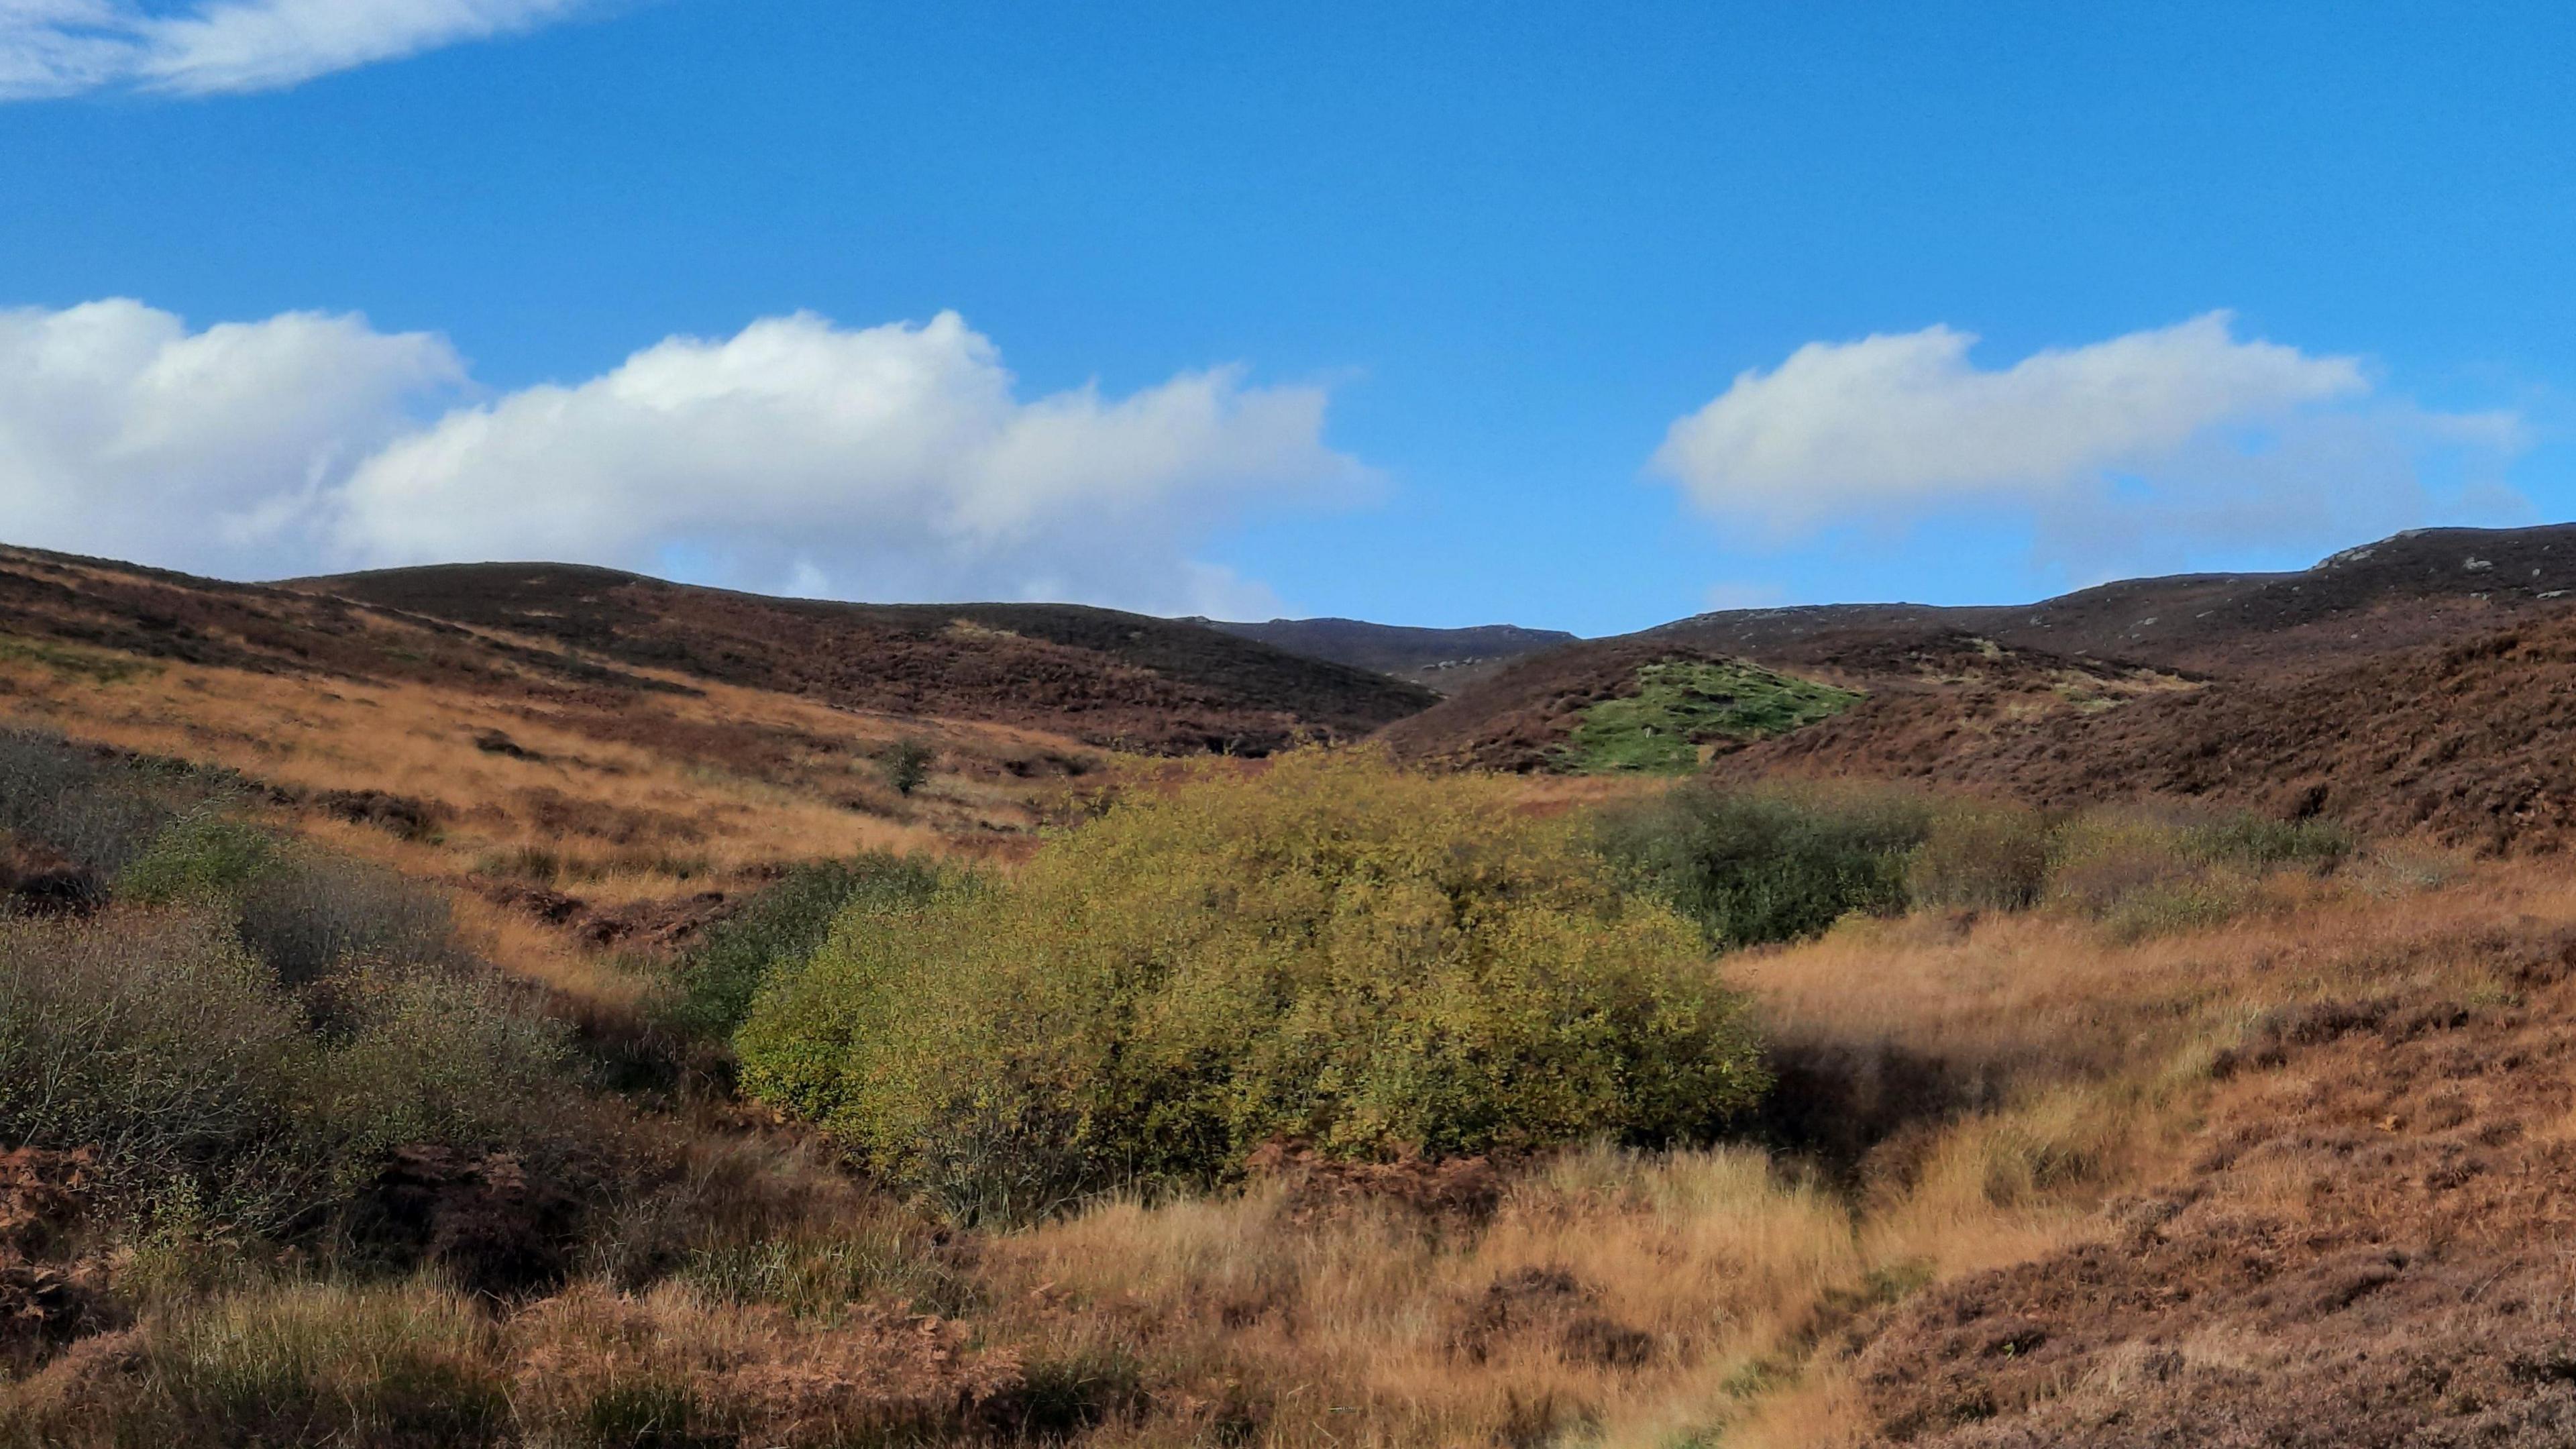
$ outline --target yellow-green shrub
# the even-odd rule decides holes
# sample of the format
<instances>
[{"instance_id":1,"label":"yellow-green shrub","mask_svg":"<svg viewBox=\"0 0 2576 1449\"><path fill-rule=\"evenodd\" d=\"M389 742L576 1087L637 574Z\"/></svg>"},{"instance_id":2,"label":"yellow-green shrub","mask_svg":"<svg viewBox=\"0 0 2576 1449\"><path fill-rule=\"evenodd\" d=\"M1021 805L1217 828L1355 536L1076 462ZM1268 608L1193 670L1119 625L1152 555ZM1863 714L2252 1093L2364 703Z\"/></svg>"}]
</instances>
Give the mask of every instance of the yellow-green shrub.
<instances>
[{"instance_id":1,"label":"yellow-green shrub","mask_svg":"<svg viewBox=\"0 0 2576 1449\"><path fill-rule=\"evenodd\" d=\"M1408 777L1368 753L1291 754L1251 777L1215 773L1170 793L1131 800L1046 848L1010 886L957 884L925 906L853 912L806 968L772 983L737 1040L750 1091L826 1125L876 1164L946 1193L963 1212L1025 1212L1090 1183L1216 1175L1261 1141L1294 1136L1341 1154L1469 1152L1608 1134L1654 1139L1700 1135L1755 1098L1764 1084L1752 1030L1691 925L1660 904L1623 894L1569 825L1528 816L1502 781Z\"/></svg>"}]
</instances>

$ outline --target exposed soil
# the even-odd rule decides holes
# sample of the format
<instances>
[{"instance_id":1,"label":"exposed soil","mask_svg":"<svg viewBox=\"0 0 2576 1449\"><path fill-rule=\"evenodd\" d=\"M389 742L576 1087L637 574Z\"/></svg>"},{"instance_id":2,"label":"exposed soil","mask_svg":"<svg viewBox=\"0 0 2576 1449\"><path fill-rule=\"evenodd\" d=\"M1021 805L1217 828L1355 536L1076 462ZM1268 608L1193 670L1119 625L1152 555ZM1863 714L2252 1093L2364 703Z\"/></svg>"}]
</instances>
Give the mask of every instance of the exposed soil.
<instances>
[{"instance_id":1,"label":"exposed soil","mask_svg":"<svg viewBox=\"0 0 2576 1449\"><path fill-rule=\"evenodd\" d=\"M1257 1148L1246 1161L1253 1178L1277 1182L1283 1188L1290 1215L1301 1222L1332 1217L1366 1206L1404 1208L1428 1222L1479 1223L1490 1217L1500 1203L1505 1175L1486 1157L1427 1159L1415 1156L1388 1161L1357 1161L1325 1157L1306 1145L1275 1142Z\"/></svg>"},{"instance_id":2,"label":"exposed soil","mask_svg":"<svg viewBox=\"0 0 2576 1449\"><path fill-rule=\"evenodd\" d=\"M0 1369L29 1364L81 1336L112 1328L115 1314L106 1292L106 1264L94 1254L73 1251L92 1162L91 1155L24 1148L0 1153Z\"/></svg>"},{"instance_id":3,"label":"exposed soil","mask_svg":"<svg viewBox=\"0 0 2576 1449\"><path fill-rule=\"evenodd\" d=\"M443 1147L401 1147L358 1199L350 1228L356 1241L406 1267L431 1262L470 1290L504 1296L552 1287L563 1282L575 1243L580 1204L566 1188L530 1173L518 1159L502 1155L469 1156Z\"/></svg>"},{"instance_id":4,"label":"exposed soil","mask_svg":"<svg viewBox=\"0 0 2576 1449\"><path fill-rule=\"evenodd\" d=\"M107 899L107 883L97 874L38 844L0 835L0 915L43 916L86 915L100 907Z\"/></svg>"},{"instance_id":5,"label":"exposed soil","mask_svg":"<svg viewBox=\"0 0 2576 1449\"><path fill-rule=\"evenodd\" d=\"M1526 1268L1497 1278L1458 1310L1449 1338L1450 1351L1468 1362L1483 1364L1514 1347L1545 1345L1567 1361L1611 1368L1636 1368L1648 1362L1655 1352L1654 1336L1607 1316L1600 1309L1600 1292L1560 1265Z\"/></svg>"},{"instance_id":6,"label":"exposed soil","mask_svg":"<svg viewBox=\"0 0 2576 1449\"><path fill-rule=\"evenodd\" d=\"M600 906L564 892L518 882L482 880L473 883L485 898L563 931L592 948L664 953L681 949L741 908L745 900L726 891L712 890L675 898L631 902L614 906Z\"/></svg>"}]
</instances>

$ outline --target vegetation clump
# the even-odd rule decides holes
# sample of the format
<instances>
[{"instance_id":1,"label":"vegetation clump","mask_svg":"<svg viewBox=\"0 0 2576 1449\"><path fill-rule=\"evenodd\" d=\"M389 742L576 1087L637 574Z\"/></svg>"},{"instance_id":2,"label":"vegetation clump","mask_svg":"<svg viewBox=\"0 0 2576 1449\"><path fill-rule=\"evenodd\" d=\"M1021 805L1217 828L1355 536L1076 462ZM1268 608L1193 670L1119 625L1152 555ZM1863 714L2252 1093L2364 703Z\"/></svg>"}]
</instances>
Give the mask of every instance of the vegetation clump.
<instances>
[{"instance_id":1,"label":"vegetation clump","mask_svg":"<svg viewBox=\"0 0 2576 1449\"><path fill-rule=\"evenodd\" d=\"M1166 794L1131 799L1042 851L1011 885L956 883L919 907L850 913L810 965L773 983L737 1039L748 1088L778 1106L823 1123L878 1167L940 1192L969 1215L1023 1211L1106 1182L1203 1180L1229 1172L1261 1142L1301 1138L1336 1156L1470 1153L1609 1135L1648 1141L1703 1136L1755 1099L1765 1085L1751 1024L1688 923L1663 906L1627 893L1569 825L1520 812L1505 782L1407 777L1366 753L1307 752L1251 776L1214 774Z\"/></svg>"},{"instance_id":2,"label":"vegetation clump","mask_svg":"<svg viewBox=\"0 0 2576 1449\"><path fill-rule=\"evenodd\" d=\"M1727 950L1814 937L1848 916L1895 916L1917 908L2009 912L2045 906L2099 923L2117 940L2224 922L2255 906L2274 875L2330 873L2350 856L2356 845L2346 828L2327 820L2278 821L2247 813L2215 817L2108 806L2058 816L2002 801L1938 798L1902 787L1816 784L1737 786L1691 780L1657 797L1605 810L1595 828L1595 844L1624 879L1696 921L1712 947Z\"/></svg>"},{"instance_id":3,"label":"vegetation clump","mask_svg":"<svg viewBox=\"0 0 2576 1449\"><path fill-rule=\"evenodd\" d=\"M678 965L679 998L673 1012L680 1026L714 1037L729 1036L743 1022L762 983L774 972L796 969L829 937L835 920L851 910L881 911L923 903L936 893L946 876L929 860L878 852L843 861L830 861L798 866L760 892L741 912L715 925Z\"/></svg>"},{"instance_id":4,"label":"vegetation clump","mask_svg":"<svg viewBox=\"0 0 2576 1449\"><path fill-rule=\"evenodd\" d=\"M1843 712L1861 700L1860 693L1782 674L1745 661L1666 660L1639 668L1634 693L1590 705L1554 759L1558 769L1573 773L1687 774L1702 762L1701 746L1712 742L1739 743L1784 734Z\"/></svg>"},{"instance_id":5,"label":"vegetation clump","mask_svg":"<svg viewBox=\"0 0 2576 1449\"><path fill-rule=\"evenodd\" d=\"M879 761L880 769L887 786L903 797L909 797L930 780L936 756L933 747L919 738L907 736L896 741L886 749Z\"/></svg>"},{"instance_id":6,"label":"vegetation clump","mask_svg":"<svg viewBox=\"0 0 2576 1449\"><path fill-rule=\"evenodd\" d=\"M1895 914L1907 908L1910 853L1931 834L1934 813L1929 801L1910 794L1880 791L1769 788L1735 789L1696 782L1675 788L1660 798L1608 813L1598 827L1597 846L1623 877L1697 923L1710 945L1727 950L1817 934L1848 913Z\"/></svg>"},{"instance_id":7,"label":"vegetation clump","mask_svg":"<svg viewBox=\"0 0 2576 1449\"><path fill-rule=\"evenodd\" d=\"M108 909L68 918L0 920L0 1147L91 1153L93 1190L118 1212L193 1221L210 1232L299 1235L342 1215L397 1147L514 1154L535 1171L588 1151L579 1076L565 1033L457 945L445 902L387 871L288 846L201 788L35 737L0 737L0 816L19 840L98 865Z\"/></svg>"}]
</instances>

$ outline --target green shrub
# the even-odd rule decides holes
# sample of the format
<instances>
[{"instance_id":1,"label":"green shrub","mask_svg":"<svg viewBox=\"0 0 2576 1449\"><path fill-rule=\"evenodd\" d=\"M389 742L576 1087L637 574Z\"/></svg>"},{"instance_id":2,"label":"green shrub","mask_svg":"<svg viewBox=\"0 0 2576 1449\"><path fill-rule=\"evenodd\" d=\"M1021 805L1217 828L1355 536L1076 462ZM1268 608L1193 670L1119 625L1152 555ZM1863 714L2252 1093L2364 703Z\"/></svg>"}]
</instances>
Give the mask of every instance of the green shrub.
<instances>
[{"instance_id":1,"label":"green shrub","mask_svg":"<svg viewBox=\"0 0 2576 1449\"><path fill-rule=\"evenodd\" d=\"M1908 855L1932 831L1932 807L1918 796L1897 791L1746 789L1689 781L1653 801L1607 811L1597 825L1597 845L1621 876L1698 923L1710 944L1726 949L1817 935L1848 913L1895 914L1907 908Z\"/></svg>"},{"instance_id":2,"label":"green shrub","mask_svg":"<svg viewBox=\"0 0 2576 1449\"><path fill-rule=\"evenodd\" d=\"M2288 822L2245 812L2215 823L2197 827L2186 832L2185 849L2202 859L2263 870L2290 868L2326 872L2341 864L2357 848L2352 832L2338 822L2316 818Z\"/></svg>"},{"instance_id":3,"label":"green shrub","mask_svg":"<svg viewBox=\"0 0 2576 1449\"><path fill-rule=\"evenodd\" d=\"M901 796L908 797L929 780L936 753L926 741L913 737L904 737L893 743L880 758L880 768L887 785Z\"/></svg>"},{"instance_id":4,"label":"green shrub","mask_svg":"<svg viewBox=\"0 0 2576 1449\"><path fill-rule=\"evenodd\" d=\"M2220 925L2245 913L2260 899L2256 879L2240 871L2222 870L2147 885L2119 897L2100 913L2099 923L2109 939L2126 944L2158 936Z\"/></svg>"},{"instance_id":5,"label":"green shrub","mask_svg":"<svg viewBox=\"0 0 2576 1449\"><path fill-rule=\"evenodd\" d=\"M314 1033L303 1004L239 943L235 928L215 909L0 925L0 1141L66 1150L96 1146L103 1193L121 1207L138 1211L177 1192L217 1225L265 1233L332 1206L396 1145L418 1143L562 1158L580 1100L563 1027L531 1012L484 978L451 972L349 972L340 983L333 1032Z\"/></svg>"},{"instance_id":6,"label":"green shrub","mask_svg":"<svg viewBox=\"0 0 2576 1449\"><path fill-rule=\"evenodd\" d=\"M958 881L917 907L851 913L805 969L775 978L737 1038L748 1088L782 1108L820 1121L877 1166L918 1183L949 1174L956 1200L971 1202L976 1179L1002 1179L1024 1204L1059 1186L1214 1177L1264 1140L1298 1137L1336 1154L1461 1153L1611 1134L1649 1140L1706 1134L1764 1087L1753 1031L1688 924L1660 905L1625 895L1565 823L1531 818L1505 782L1403 776L1371 754L1318 752L1288 755L1250 778L1213 771L1179 790L1124 801L1101 820L1050 843L1008 888Z\"/></svg>"},{"instance_id":7,"label":"green shrub","mask_svg":"<svg viewBox=\"0 0 2576 1449\"><path fill-rule=\"evenodd\" d=\"M165 827L117 879L117 895L135 903L158 904L220 896L236 892L280 865L280 850L273 837L252 824L210 806L191 811Z\"/></svg>"},{"instance_id":8,"label":"green shrub","mask_svg":"<svg viewBox=\"0 0 2576 1449\"><path fill-rule=\"evenodd\" d=\"M425 973L361 977L355 984L354 1027L312 1062L295 1106L307 1148L342 1174L370 1169L386 1150L408 1144L432 1144L560 1159L578 1125L577 1079L568 1028L527 1008L495 981L476 976Z\"/></svg>"},{"instance_id":9,"label":"green shrub","mask_svg":"<svg viewBox=\"0 0 2576 1449\"><path fill-rule=\"evenodd\" d=\"M221 920L202 914L170 915L71 926L31 923L0 927L0 1141L65 1150L96 1145L105 1186L113 1196L141 1202L175 1179L194 1183L211 1210L227 1218L267 1222L288 1214L311 1186L311 1174L294 1145L293 1106L312 1056L295 1003L271 989L263 968L235 945Z\"/></svg>"},{"instance_id":10,"label":"green shrub","mask_svg":"<svg viewBox=\"0 0 2576 1449\"><path fill-rule=\"evenodd\" d=\"M316 854L286 859L277 868L256 876L240 890L236 908L237 928L244 945L290 987L301 987L352 964L383 973L429 968L468 969L453 941L453 923L446 901L389 870Z\"/></svg>"},{"instance_id":11,"label":"green shrub","mask_svg":"<svg viewBox=\"0 0 2576 1449\"><path fill-rule=\"evenodd\" d=\"M0 731L0 829L39 843L60 853L78 867L110 877L123 870L171 821L188 794L146 781L136 769L99 759L86 750L57 738L16 731Z\"/></svg>"},{"instance_id":12,"label":"green shrub","mask_svg":"<svg viewBox=\"0 0 2576 1449\"><path fill-rule=\"evenodd\" d=\"M2261 899L2260 879L2276 871L2296 869L2322 873L2339 865L2355 847L2346 829L2329 821L2280 822L2245 813L2210 822L2134 806L2094 809L2060 824L2053 838L2047 897L2051 904L2098 921L2113 939L2128 941L2219 924L2243 913Z\"/></svg>"},{"instance_id":13,"label":"green shrub","mask_svg":"<svg viewBox=\"0 0 2576 1449\"><path fill-rule=\"evenodd\" d=\"M679 1000L672 1014L680 1026L714 1036L728 1036L742 1023L762 982L773 970L800 965L829 936L835 920L851 909L885 910L926 901L941 885L941 870L932 862L880 852L847 860L798 867L760 892L741 912L711 929L678 966Z\"/></svg>"},{"instance_id":14,"label":"green shrub","mask_svg":"<svg viewBox=\"0 0 2576 1449\"><path fill-rule=\"evenodd\" d=\"M2035 810L2008 804L1974 802L1950 805L1935 811L1926 839L1914 849L1907 866L1907 890L1913 905L1997 911L2023 910L2037 904L2047 890L2051 838L2047 823Z\"/></svg>"}]
</instances>

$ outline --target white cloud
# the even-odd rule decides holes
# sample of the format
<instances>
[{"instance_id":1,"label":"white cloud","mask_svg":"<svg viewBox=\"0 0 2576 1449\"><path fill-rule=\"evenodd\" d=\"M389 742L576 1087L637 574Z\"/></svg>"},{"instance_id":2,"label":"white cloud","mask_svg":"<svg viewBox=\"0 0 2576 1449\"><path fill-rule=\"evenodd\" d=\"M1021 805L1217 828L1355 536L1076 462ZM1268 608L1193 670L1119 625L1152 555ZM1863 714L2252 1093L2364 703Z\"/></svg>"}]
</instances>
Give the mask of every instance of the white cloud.
<instances>
[{"instance_id":1,"label":"white cloud","mask_svg":"<svg viewBox=\"0 0 2576 1449\"><path fill-rule=\"evenodd\" d=\"M407 405L461 382L463 366L446 343L424 334L380 335L358 317L301 313L190 332L179 318L132 301L110 300L60 310L0 310L0 517L6 517L8 541L123 557L239 566L296 557L329 481L408 427Z\"/></svg>"},{"instance_id":2,"label":"white cloud","mask_svg":"<svg viewBox=\"0 0 2576 1449\"><path fill-rule=\"evenodd\" d=\"M1968 357L1976 337L1947 327L1802 347L1772 372L1748 371L1708 405L1674 423L1651 464L1705 511L1780 546L1833 526L1895 527L1985 509L2028 524L2044 565L2096 579L2127 569L2178 565L2213 546L2335 547L2374 530L2424 522L2445 509L2505 506L2511 499L2486 473L2522 446L2519 422L2509 414L2436 414L2381 395L2361 360L2234 337L2229 313L2215 312L2169 327L2032 355L2002 370L1981 369Z\"/></svg>"},{"instance_id":3,"label":"white cloud","mask_svg":"<svg viewBox=\"0 0 2576 1449\"><path fill-rule=\"evenodd\" d=\"M194 96L285 88L330 73L460 43L527 30L565 17L591 0L200 0L182 11L148 10L134 0L0 0L0 100L61 96L113 86Z\"/></svg>"},{"instance_id":4,"label":"white cloud","mask_svg":"<svg viewBox=\"0 0 2576 1449\"><path fill-rule=\"evenodd\" d=\"M1193 372L1116 399L1088 387L1022 402L992 343L955 316L849 331L809 314L759 321L729 340L668 339L590 382L531 388L419 421L412 413L466 380L443 341L375 334L358 319L295 315L190 334L178 318L126 301L0 314L0 501L14 542L103 553L236 576L432 561L514 558L594 562L755 589L880 599L1067 598L1173 612L1236 612L1276 607L1268 591L1191 557L1201 539L1263 504L1337 501L1368 473L1321 442L1327 395L1318 387L1250 387L1238 368Z\"/></svg>"}]
</instances>

